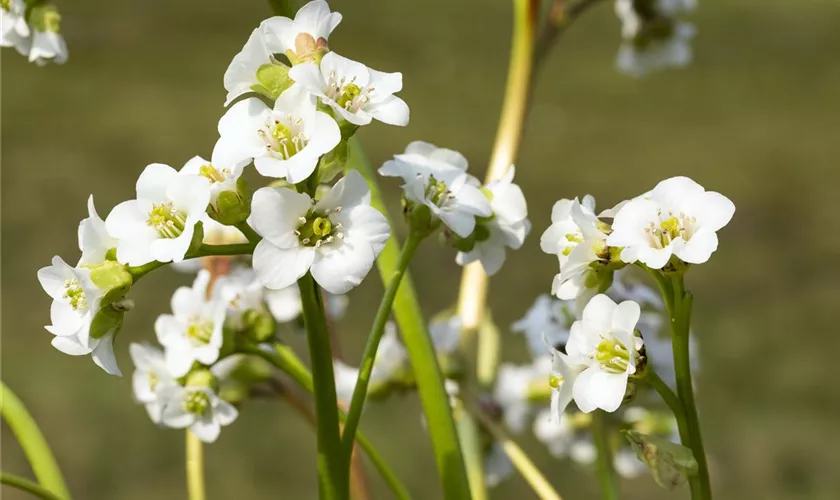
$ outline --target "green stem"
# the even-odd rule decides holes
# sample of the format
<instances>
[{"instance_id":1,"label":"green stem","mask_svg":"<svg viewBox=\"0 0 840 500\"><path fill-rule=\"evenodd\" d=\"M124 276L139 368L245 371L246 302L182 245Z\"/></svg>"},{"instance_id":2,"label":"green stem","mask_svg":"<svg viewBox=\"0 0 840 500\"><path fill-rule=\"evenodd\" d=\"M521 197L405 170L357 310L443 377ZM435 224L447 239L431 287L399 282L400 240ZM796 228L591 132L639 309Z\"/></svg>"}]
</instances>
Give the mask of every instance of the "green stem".
<instances>
[{"instance_id":1,"label":"green stem","mask_svg":"<svg viewBox=\"0 0 840 500\"><path fill-rule=\"evenodd\" d=\"M707 462L694 395L690 361L689 338L693 296L685 290L682 273L672 275L671 282L673 292L672 307L669 312L671 317L673 351L677 385L677 393L684 409L686 418L688 443L683 443L691 448L698 465L698 474L689 478L693 500L710 500L712 495Z\"/></svg>"},{"instance_id":2,"label":"green stem","mask_svg":"<svg viewBox=\"0 0 840 500\"><path fill-rule=\"evenodd\" d=\"M248 242L250 243L218 245L202 245L196 250L187 254L185 260L203 257L216 256L224 256L247 255L252 254L256 246L256 242ZM132 276L135 282L150 272L168 264L168 262L155 261L139 266L129 267L128 271Z\"/></svg>"},{"instance_id":3,"label":"green stem","mask_svg":"<svg viewBox=\"0 0 840 500\"><path fill-rule=\"evenodd\" d=\"M204 470L203 449L203 444L199 438L188 429L186 432L186 466L188 497L189 500L205 500Z\"/></svg>"},{"instance_id":4,"label":"green stem","mask_svg":"<svg viewBox=\"0 0 840 500\"><path fill-rule=\"evenodd\" d=\"M63 500L63 497L57 495L32 481L25 478L8 473L0 472L0 484L4 484L29 493L44 500Z\"/></svg>"},{"instance_id":5,"label":"green stem","mask_svg":"<svg viewBox=\"0 0 840 500\"><path fill-rule=\"evenodd\" d=\"M658 375L653 369L648 359L648 366L644 378L656 391L667 405L674 415L677 421L681 444L688 447L690 443L690 438L688 432L688 426L683 405L679 398L663 380Z\"/></svg>"},{"instance_id":6,"label":"green stem","mask_svg":"<svg viewBox=\"0 0 840 500\"><path fill-rule=\"evenodd\" d=\"M333 369L333 360L322 299L320 291L311 274L307 273L298 283L301 295L304 323L306 331L311 363L314 386L315 406L317 416L318 468L323 497L330 500L348 498L348 477L345 470L340 438L338 408L336 403L337 399Z\"/></svg>"},{"instance_id":7,"label":"green stem","mask_svg":"<svg viewBox=\"0 0 840 500\"><path fill-rule=\"evenodd\" d=\"M470 490L472 494L471 500L486 500L488 496L484 465L484 455L482 437L479 426L475 418L463 408L455 407L453 411L461 447L464 452L464 459L469 481Z\"/></svg>"},{"instance_id":8,"label":"green stem","mask_svg":"<svg viewBox=\"0 0 840 500\"><path fill-rule=\"evenodd\" d=\"M503 428L491 418L480 410L476 404L464 397L463 402L466 408L493 437L496 442L501 446L514 466L541 500L561 500L560 496L524 451L517 445Z\"/></svg>"},{"instance_id":9,"label":"green stem","mask_svg":"<svg viewBox=\"0 0 840 500\"><path fill-rule=\"evenodd\" d=\"M235 225L235 226L247 239L250 243L256 245L262 238L245 220Z\"/></svg>"},{"instance_id":10,"label":"green stem","mask_svg":"<svg viewBox=\"0 0 840 500\"><path fill-rule=\"evenodd\" d=\"M594 443L597 449L596 468L600 484L602 496L603 500L617 500L619 497L619 490L616 476L613 465L613 451L608 439L607 417L606 413L600 410L595 410L592 415L593 419L592 431Z\"/></svg>"},{"instance_id":11,"label":"green stem","mask_svg":"<svg viewBox=\"0 0 840 500\"><path fill-rule=\"evenodd\" d=\"M396 267L387 286L373 323L364 351L356 384L353 392L345 426L342 437L342 444L344 449L345 457L349 457L352 452L355 436L361 417L379 344L384 333L386 324L390 316L394 300L404 275L407 271L410 262L423 239L424 235L418 232L412 231L409 235L397 261Z\"/></svg>"},{"instance_id":12,"label":"green stem","mask_svg":"<svg viewBox=\"0 0 840 500\"><path fill-rule=\"evenodd\" d=\"M59 498L69 499L70 495L54 456L46 440L35 422L19 398L4 383L0 382L0 413L16 437L40 485L51 491Z\"/></svg>"},{"instance_id":13,"label":"green stem","mask_svg":"<svg viewBox=\"0 0 840 500\"><path fill-rule=\"evenodd\" d=\"M274 351L269 351L254 347L244 347L240 349L241 352L261 357L288 375L305 390L314 395L314 388L312 376L306 367L295 354L290 347L283 345L276 345ZM356 441L365 452L377 471L398 499L406 500L411 498L410 494L369 439L360 431L356 433ZM343 421L345 417L342 411L339 416Z\"/></svg>"},{"instance_id":14,"label":"green stem","mask_svg":"<svg viewBox=\"0 0 840 500\"><path fill-rule=\"evenodd\" d=\"M469 485L455 425L435 350L427 330L411 278L410 273L406 272L395 297L393 311L410 359L433 446L437 468L443 487L443 498L461 500L470 497ZM387 217L387 212L373 170L356 138L350 139L351 151L348 166L356 169L366 180L371 192L371 205ZM376 262L385 284L396 268L400 252L399 245L392 234Z\"/></svg>"}]
</instances>

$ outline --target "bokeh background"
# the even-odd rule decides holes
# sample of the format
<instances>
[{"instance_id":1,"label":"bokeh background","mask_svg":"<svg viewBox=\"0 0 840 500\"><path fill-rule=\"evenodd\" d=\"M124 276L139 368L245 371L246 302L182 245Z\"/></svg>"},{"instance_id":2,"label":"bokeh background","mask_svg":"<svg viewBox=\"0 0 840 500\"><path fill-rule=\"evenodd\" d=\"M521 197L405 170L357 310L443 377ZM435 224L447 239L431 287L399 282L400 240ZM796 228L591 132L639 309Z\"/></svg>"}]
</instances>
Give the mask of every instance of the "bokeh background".
<instances>
[{"instance_id":1,"label":"bokeh background","mask_svg":"<svg viewBox=\"0 0 840 500\"><path fill-rule=\"evenodd\" d=\"M836 318L840 297L840 241L838 112L840 108L840 3L833 0L702 0L696 15L695 61L688 68L633 80L613 70L620 28L608 1L582 18L559 44L540 74L516 175L528 198L534 231L522 250L512 254L492 285L489 304L503 327L521 316L538 294L548 292L557 260L540 252L538 242L555 199L593 193L603 207L645 190L662 178L683 173L735 200L738 210L711 262L691 271L688 284L696 293L696 331L702 351L699 405L719 499L840 499L840 392L836 379L840 339ZM210 155L224 98L222 74L253 28L271 13L263 0L152 2L79 0L58 2L71 57L67 65L36 68L8 48L2 51L2 378L24 399L51 442L77 500L184 499L183 432L157 429L131 398L129 377L109 378L87 359L64 356L49 346L47 299L34 275L55 254L76 259L76 223L86 215L85 198L94 192L101 214L132 194L135 179L147 163L164 162L179 167L194 154ZM463 151L477 175L483 175L500 107L508 57L511 5L504 0L398 2L381 0L336 0L331 4L345 16L329 43L336 51L382 70L402 71L413 120L407 129L375 124L359 132L371 158L377 165L418 137ZM210 499L314 498L314 433L283 401L249 403L241 418L207 449L207 480ZM371 405L362 425L418 499L440 497L429 442L422 428L417 398L410 395ZM131 293L137 304L118 342L120 366L130 374L127 342L153 338L153 319L167 310L172 289L191 280L169 269L148 277ZM428 242L412 267L426 314L430 315L454 303L458 273L452 251ZM531 436L520 440L566 499L597 498L594 474L553 459ZM382 287L374 276L351 295L351 309L340 335L350 360L357 360ZM647 477L621 483L627 499L687 498L686 488L667 495ZM17 444L3 426L2 469L29 475ZM532 498L523 480L515 476L493 491L494 498ZM527 355L521 338L505 334L504 359L524 361ZM378 499L389 496L374 474L370 474ZM397 183L388 182L387 195L397 204ZM4 488L4 499L25 498Z\"/></svg>"}]
</instances>

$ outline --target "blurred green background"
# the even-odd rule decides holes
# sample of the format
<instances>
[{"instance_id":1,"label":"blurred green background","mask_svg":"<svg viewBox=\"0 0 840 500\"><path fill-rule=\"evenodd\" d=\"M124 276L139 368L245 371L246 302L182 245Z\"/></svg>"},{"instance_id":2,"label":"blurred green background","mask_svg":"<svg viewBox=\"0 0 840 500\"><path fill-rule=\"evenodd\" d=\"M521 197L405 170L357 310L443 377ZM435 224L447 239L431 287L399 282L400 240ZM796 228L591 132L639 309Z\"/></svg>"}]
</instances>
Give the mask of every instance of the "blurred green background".
<instances>
[{"instance_id":1,"label":"blurred green background","mask_svg":"<svg viewBox=\"0 0 840 500\"><path fill-rule=\"evenodd\" d=\"M556 48L540 76L516 174L528 198L534 232L493 281L490 300L494 316L502 326L520 317L538 294L548 292L557 260L540 252L538 242L555 199L593 193L603 207L648 189L662 178L683 173L735 200L738 210L711 262L690 272L689 285L696 293L696 330L702 351L699 403L719 499L832 499L840 497L840 392L834 379L840 342L834 315L840 302L840 213L834 203L840 194L838 115L840 108L840 3L829 0L700 1L694 63L687 68L637 80L618 74L613 67L620 27L608 2L581 18ZM66 65L37 68L9 49L3 49L2 88L2 379L19 393L47 434L77 500L185 498L182 432L157 429L131 397L130 377L109 378L88 359L63 356L49 345L47 299L34 275L55 253L76 260L76 227L93 192L101 214L133 194L134 180L147 163L163 161L179 168L191 155L210 155L224 98L222 74L253 28L271 13L263 0L149 2L58 1L71 57ZM508 57L511 5L505 0L399 2L380 0L336 0L331 4L345 16L329 43L338 52L382 70L402 71L413 120L406 129L373 124L359 133L376 165L420 138L463 151L479 176L487 162L501 100ZM209 498L315 498L314 433L284 402L249 403L239 420L207 449ZM418 499L439 498L434 465L414 395L370 406L362 425ZM130 375L127 342L153 338L154 316L167 311L171 290L191 278L164 270L146 279L131 293L137 304L119 338L118 353L123 371ZM454 303L458 273L452 251L427 242L413 267L425 312L430 315ZM594 474L554 460L531 436L520 439L566 499L597 498ZM373 275L351 297L352 309L340 332L350 359L357 360L382 287ZM686 498L687 490L664 494L648 477L622 483L626 499ZM3 470L29 475L17 444L4 425L2 447ZM523 481L517 475L493 491L494 498L532 498ZM520 338L506 334L505 359L524 361L527 353ZM369 473L378 498L389 497L378 478ZM387 182L388 194L396 205L397 183ZM5 488L4 499L25 498Z\"/></svg>"}]
</instances>

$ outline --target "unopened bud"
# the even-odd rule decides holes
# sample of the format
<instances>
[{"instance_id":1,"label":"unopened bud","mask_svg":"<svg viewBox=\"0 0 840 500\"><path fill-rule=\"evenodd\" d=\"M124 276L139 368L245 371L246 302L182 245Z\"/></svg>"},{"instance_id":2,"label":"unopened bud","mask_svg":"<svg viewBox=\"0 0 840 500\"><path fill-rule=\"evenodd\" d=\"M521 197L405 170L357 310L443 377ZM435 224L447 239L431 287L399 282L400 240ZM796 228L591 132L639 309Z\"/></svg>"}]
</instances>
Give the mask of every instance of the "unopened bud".
<instances>
[{"instance_id":1,"label":"unopened bud","mask_svg":"<svg viewBox=\"0 0 840 500\"><path fill-rule=\"evenodd\" d=\"M219 382L216 376L209 370L202 368L191 371L186 377L185 386L190 387L210 388L214 391L218 391Z\"/></svg>"}]
</instances>

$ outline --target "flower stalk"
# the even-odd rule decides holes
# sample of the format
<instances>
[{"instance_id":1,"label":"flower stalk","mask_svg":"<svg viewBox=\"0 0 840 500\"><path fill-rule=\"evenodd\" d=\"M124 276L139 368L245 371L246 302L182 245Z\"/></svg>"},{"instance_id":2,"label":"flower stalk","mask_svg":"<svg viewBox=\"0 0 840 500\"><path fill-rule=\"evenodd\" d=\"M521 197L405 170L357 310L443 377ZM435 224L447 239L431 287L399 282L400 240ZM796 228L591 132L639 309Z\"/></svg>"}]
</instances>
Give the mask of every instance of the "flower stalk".
<instances>
[{"instance_id":1,"label":"flower stalk","mask_svg":"<svg viewBox=\"0 0 840 500\"><path fill-rule=\"evenodd\" d=\"M188 500L204 500L206 497L205 493L204 474L203 443L193 432L188 429L185 431L186 437L186 465Z\"/></svg>"},{"instance_id":2,"label":"flower stalk","mask_svg":"<svg viewBox=\"0 0 840 500\"><path fill-rule=\"evenodd\" d=\"M608 423L606 413L601 410L596 410L593 414L593 424L592 428L593 440L597 450L596 465L596 469L599 480L603 500L617 500L619 497L619 491L616 474L613 465L613 451L608 439Z\"/></svg>"},{"instance_id":3,"label":"flower stalk","mask_svg":"<svg viewBox=\"0 0 840 500\"><path fill-rule=\"evenodd\" d=\"M65 498L57 495L51 491L41 486L36 483L25 478L8 473L2 472L0 474L0 483L28 493L43 500L62 500Z\"/></svg>"},{"instance_id":4,"label":"flower stalk","mask_svg":"<svg viewBox=\"0 0 840 500\"><path fill-rule=\"evenodd\" d=\"M43 434L21 401L9 388L5 383L0 382L0 414L14 434L25 454L35 476L43 489L50 491L55 497L68 500L71 498L55 458Z\"/></svg>"}]
</instances>

